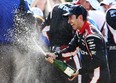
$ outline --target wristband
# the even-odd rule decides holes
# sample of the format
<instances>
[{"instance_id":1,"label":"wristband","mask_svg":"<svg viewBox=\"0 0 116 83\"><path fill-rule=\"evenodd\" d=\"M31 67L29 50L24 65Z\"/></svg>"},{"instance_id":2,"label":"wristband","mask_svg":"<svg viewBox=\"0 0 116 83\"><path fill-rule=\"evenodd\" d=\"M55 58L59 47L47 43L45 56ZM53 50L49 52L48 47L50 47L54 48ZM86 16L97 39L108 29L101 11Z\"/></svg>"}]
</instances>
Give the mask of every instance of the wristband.
<instances>
[{"instance_id":1,"label":"wristband","mask_svg":"<svg viewBox=\"0 0 116 83\"><path fill-rule=\"evenodd\" d=\"M57 52L54 52L55 55L57 55L57 58L62 58L62 54Z\"/></svg>"}]
</instances>

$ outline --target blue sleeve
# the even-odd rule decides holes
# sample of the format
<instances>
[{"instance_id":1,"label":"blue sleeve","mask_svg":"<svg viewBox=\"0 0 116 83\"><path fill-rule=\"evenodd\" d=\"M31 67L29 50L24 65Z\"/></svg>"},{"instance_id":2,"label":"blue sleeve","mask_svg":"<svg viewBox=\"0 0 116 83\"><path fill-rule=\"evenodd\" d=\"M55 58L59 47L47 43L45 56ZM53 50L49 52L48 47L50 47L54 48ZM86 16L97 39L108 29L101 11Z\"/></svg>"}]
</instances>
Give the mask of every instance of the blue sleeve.
<instances>
[{"instance_id":1,"label":"blue sleeve","mask_svg":"<svg viewBox=\"0 0 116 83\"><path fill-rule=\"evenodd\" d=\"M96 27L98 28L96 29L99 29L97 24L96 23L92 18L88 17L88 21L93 25Z\"/></svg>"},{"instance_id":2,"label":"blue sleeve","mask_svg":"<svg viewBox=\"0 0 116 83\"><path fill-rule=\"evenodd\" d=\"M25 2L27 12L28 11L30 11L29 4L26 0Z\"/></svg>"}]
</instances>

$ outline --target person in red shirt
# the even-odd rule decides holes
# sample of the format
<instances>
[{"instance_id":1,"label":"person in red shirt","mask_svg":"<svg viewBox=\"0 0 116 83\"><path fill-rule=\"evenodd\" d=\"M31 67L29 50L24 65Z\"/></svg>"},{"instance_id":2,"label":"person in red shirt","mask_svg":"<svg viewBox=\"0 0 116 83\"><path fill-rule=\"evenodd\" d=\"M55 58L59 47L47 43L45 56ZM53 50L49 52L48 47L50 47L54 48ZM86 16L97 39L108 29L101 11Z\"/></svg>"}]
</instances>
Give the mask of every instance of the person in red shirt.
<instances>
[{"instance_id":1,"label":"person in red shirt","mask_svg":"<svg viewBox=\"0 0 116 83\"><path fill-rule=\"evenodd\" d=\"M79 4L84 5L86 1L87 0L78 0L74 2L74 4L79 5Z\"/></svg>"}]
</instances>

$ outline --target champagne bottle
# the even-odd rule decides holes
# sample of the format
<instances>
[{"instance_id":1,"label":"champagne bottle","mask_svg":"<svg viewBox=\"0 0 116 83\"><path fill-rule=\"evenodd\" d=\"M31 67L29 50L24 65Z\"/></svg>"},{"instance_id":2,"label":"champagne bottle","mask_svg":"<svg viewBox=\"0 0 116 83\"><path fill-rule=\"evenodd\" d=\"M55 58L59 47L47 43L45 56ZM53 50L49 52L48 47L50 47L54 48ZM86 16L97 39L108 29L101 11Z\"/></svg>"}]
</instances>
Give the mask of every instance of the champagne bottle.
<instances>
[{"instance_id":1,"label":"champagne bottle","mask_svg":"<svg viewBox=\"0 0 116 83\"><path fill-rule=\"evenodd\" d=\"M60 60L54 59L53 58L54 62L53 63L55 67L56 67L63 72L70 78L72 77L72 73L73 75L76 71L77 70L71 67L71 66L64 62Z\"/></svg>"}]
</instances>

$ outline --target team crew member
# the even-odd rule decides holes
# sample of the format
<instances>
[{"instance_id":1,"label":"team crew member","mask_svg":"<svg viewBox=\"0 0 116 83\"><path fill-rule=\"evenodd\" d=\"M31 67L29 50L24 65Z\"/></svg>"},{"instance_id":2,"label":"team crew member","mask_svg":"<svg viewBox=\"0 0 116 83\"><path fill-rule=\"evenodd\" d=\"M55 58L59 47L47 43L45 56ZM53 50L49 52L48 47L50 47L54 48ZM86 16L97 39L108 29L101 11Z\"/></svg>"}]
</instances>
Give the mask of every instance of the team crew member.
<instances>
[{"instance_id":1,"label":"team crew member","mask_svg":"<svg viewBox=\"0 0 116 83\"><path fill-rule=\"evenodd\" d=\"M111 76L111 83L116 83L116 65L115 67L116 63L116 54L115 56L116 52L116 6L115 5L113 6L107 10L106 15L106 21L108 24L108 40L107 44L108 50L108 57L109 65Z\"/></svg>"},{"instance_id":2,"label":"team crew member","mask_svg":"<svg viewBox=\"0 0 116 83\"><path fill-rule=\"evenodd\" d=\"M50 43L51 44L47 46L49 47L51 52L53 52L57 50L59 50L66 46L67 46L67 45L70 41L74 35L74 30L72 29L70 24L66 22L69 20L61 15L67 12L65 11L68 11L68 8L72 6L71 4L58 4L56 5L55 5L53 9L49 14L48 16L42 24L42 28L46 28L46 26L50 26L49 31L46 32L48 37L48 39Z\"/></svg>"},{"instance_id":3,"label":"team crew member","mask_svg":"<svg viewBox=\"0 0 116 83\"><path fill-rule=\"evenodd\" d=\"M55 53L55 55L50 53L47 54L52 57L50 57L46 59L47 61L52 63L53 59L53 58L57 58L66 57L66 54L64 57L63 53L73 52L76 48L77 47L81 48L80 49L80 52L82 56L81 63L82 61L82 68L81 68L74 74L72 75L75 76L71 79L68 79L71 81L80 74L82 75L82 83L110 83L109 80L110 82L109 70L107 62L107 58L106 54L105 43L104 39L100 32L92 25L87 21L87 11L81 6L74 6L63 16L68 16L68 21L71 25L74 30L76 30L76 33L74 37L69 44L68 47L62 50Z\"/></svg>"}]
</instances>

